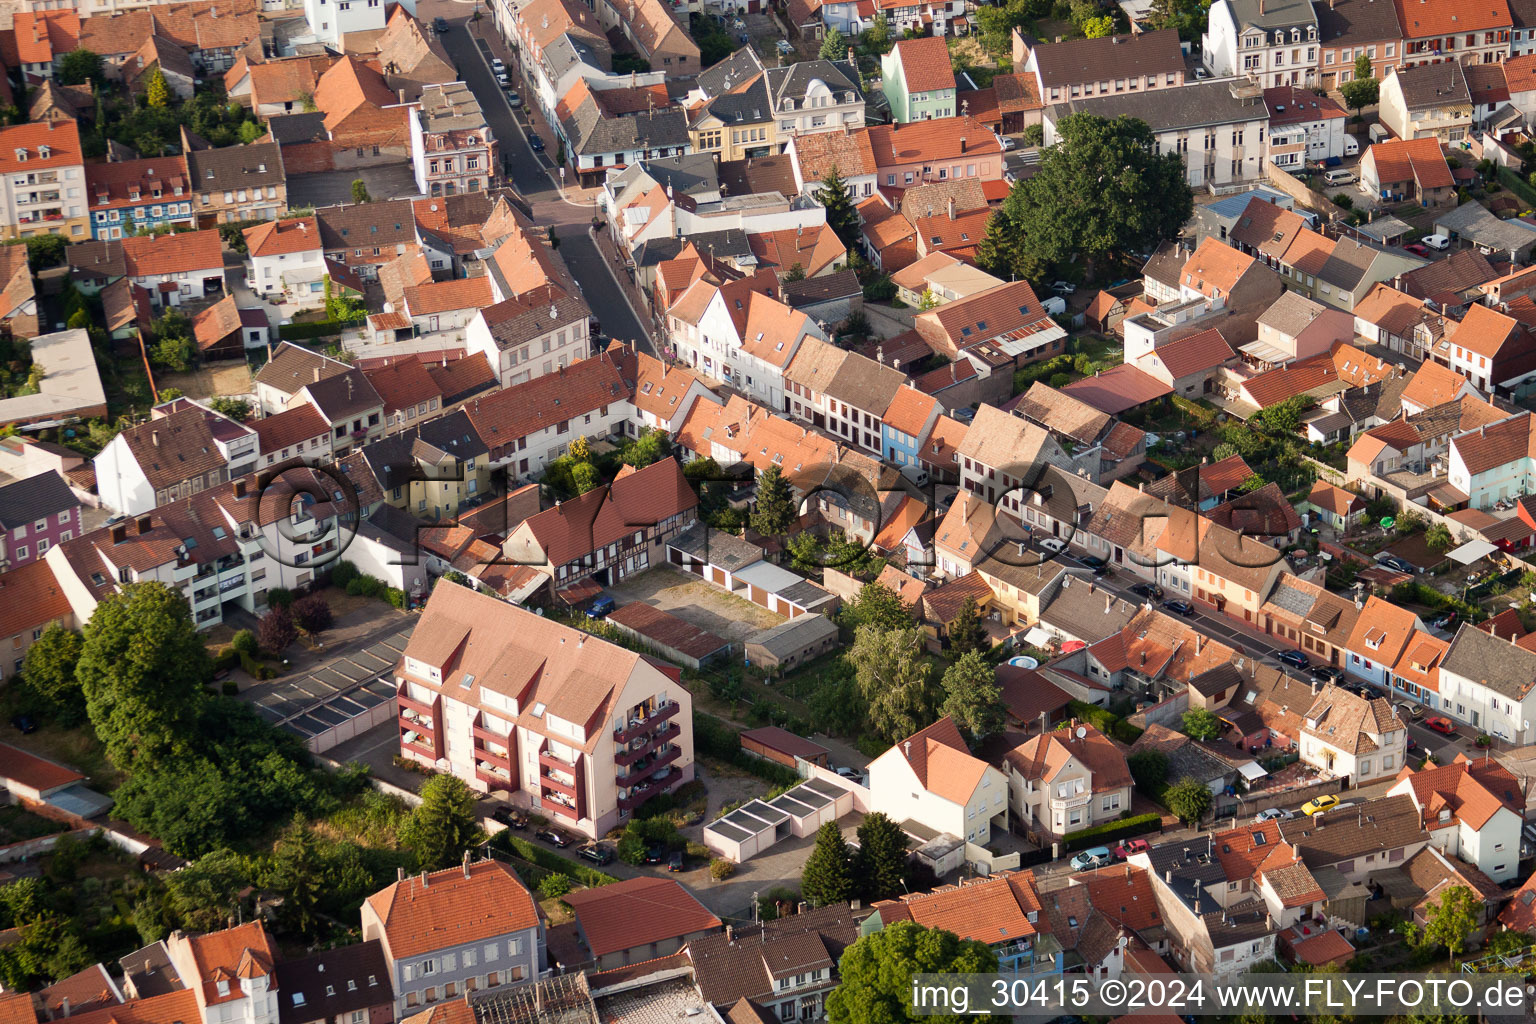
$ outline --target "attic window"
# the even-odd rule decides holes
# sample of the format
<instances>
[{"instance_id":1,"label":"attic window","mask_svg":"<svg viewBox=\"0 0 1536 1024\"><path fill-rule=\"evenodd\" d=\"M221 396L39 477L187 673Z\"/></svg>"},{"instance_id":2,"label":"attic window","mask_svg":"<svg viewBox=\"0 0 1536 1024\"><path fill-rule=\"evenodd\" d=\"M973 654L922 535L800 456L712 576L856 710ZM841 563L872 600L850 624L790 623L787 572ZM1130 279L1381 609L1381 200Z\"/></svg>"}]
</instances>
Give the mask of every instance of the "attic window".
<instances>
[{"instance_id":1,"label":"attic window","mask_svg":"<svg viewBox=\"0 0 1536 1024\"><path fill-rule=\"evenodd\" d=\"M368 983L370 987L376 987L377 983L376 976L371 974L368 977Z\"/></svg>"},{"instance_id":2,"label":"attic window","mask_svg":"<svg viewBox=\"0 0 1536 1024\"><path fill-rule=\"evenodd\" d=\"M467 690L472 688L475 678L473 674L466 674L461 682L461 687Z\"/></svg>"},{"instance_id":3,"label":"attic window","mask_svg":"<svg viewBox=\"0 0 1536 1024\"><path fill-rule=\"evenodd\" d=\"M651 382L647 382L642 388L641 394L649 395L652 389L653 385Z\"/></svg>"},{"instance_id":4,"label":"attic window","mask_svg":"<svg viewBox=\"0 0 1536 1024\"><path fill-rule=\"evenodd\" d=\"M1020 306L1019 311L1021 315L1027 316L1031 315L1029 310L1024 306Z\"/></svg>"},{"instance_id":5,"label":"attic window","mask_svg":"<svg viewBox=\"0 0 1536 1024\"><path fill-rule=\"evenodd\" d=\"M198 546L195 538L188 537L183 539L183 545L189 550L193 549Z\"/></svg>"},{"instance_id":6,"label":"attic window","mask_svg":"<svg viewBox=\"0 0 1536 1024\"><path fill-rule=\"evenodd\" d=\"M212 528L211 532L215 540L223 540L226 536L226 532L224 528L220 526L216 526Z\"/></svg>"},{"instance_id":7,"label":"attic window","mask_svg":"<svg viewBox=\"0 0 1536 1024\"><path fill-rule=\"evenodd\" d=\"M941 236L932 236L931 240L933 244L941 244Z\"/></svg>"},{"instance_id":8,"label":"attic window","mask_svg":"<svg viewBox=\"0 0 1536 1024\"><path fill-rule=\"evenodd\" d=\"M305 995L301 992L295 992L292 997L292 1004L297 1007L305 1005Z\"/></svg>"},{"instance_id":9,"label":"attic window","mask_svg":"<svg viewBox=\"0 0 1536 1024\"><path fill-rule=\"evenodd\" d=\"M326 991L327 997L335 995L334 985L326 985Z\"/></svg>"},{"instance_id":10,"label":"attic window","mask_svg":"<svg viewBox=\"0 0 1536 1024\"><path fill-rule=\"evenodd\" d=\"M1252 834L1253 841L1255 846L1262 846L1266 844L1266 837L1264 833L1260 832L1256 832Z\"/></svg>"},{"instance_id":11,"label":"attic window","mask_svg":"<svg viewBox=\"0 0 1536 1024\"><path fill-rule=\"evenodd\" d=\"M972 333L972 329L969 327L964 327L961 331L963 337L969 337Z\"/></svg>"},{"instance_id":12,"label":"attic window","mask_svg":"<svg viewBox=\"0 0 1536 1024\"><path fill-rule=\"evenodd\" d=\"M106 585L106 578L99 572L97 573L92 573L91 578L93 584L98 587Z\"/></svg>"},{"instance_id":13,"label":"attic window","mask_svg":"<svg viewBox=\"0 0 1536 1024\"><path fill-rule=\"evenodd\" d=\"M755 340L757 341L761 341L765 335L761 331L757 333Z\"/></svg>"},{"instance_id":14,"label":"attic window","mask_svg":"<svg viewBox=\"0 0 1536 1024\"><path fill-rule=\"evenodd\" d=\"M985 331L988 327L987 322L983 320L977 322L977 329Z\"/></svg>"},{"instance_id":15,"label":"attic window","mask_svg":"<svg viewBox=\"0 0 1536 1024\"><path fill-rule=\"evenodd\" d=\"M962 232L961 237L962 240L968 240L968 233Z\"/></svg>"},{"instance_id":16,"label":"attic window","mask_svg":"<svg viewBox=\"0 0 1536 1024\"><path fill-rule=\"evenodd\" d=\"M349 992L356 991L357 986L355 980L348 979L347 984L347 988Z\"/></svg>"},{"instance_id":17,"label":"attic window","mask_svg":"<svg viewBox=\"0 0 1536 1024\"><path fill-rule=\"evenodd\" d=\"M536 702L531 709L531 715L536 718L542 718L546 709L546 704L543 702Z\"/></svg>"},{"instance_id":18,"label":"attic window","mask_svg":"<svg viewBox=\"0 0 1536 1024\"><path fill-rule=\"evenodd\" d=\"M1077 918L1073 915L1069 915L1068 918L1069 927L1077 927L1078 923Z\"/></svg>"}]
</instances>

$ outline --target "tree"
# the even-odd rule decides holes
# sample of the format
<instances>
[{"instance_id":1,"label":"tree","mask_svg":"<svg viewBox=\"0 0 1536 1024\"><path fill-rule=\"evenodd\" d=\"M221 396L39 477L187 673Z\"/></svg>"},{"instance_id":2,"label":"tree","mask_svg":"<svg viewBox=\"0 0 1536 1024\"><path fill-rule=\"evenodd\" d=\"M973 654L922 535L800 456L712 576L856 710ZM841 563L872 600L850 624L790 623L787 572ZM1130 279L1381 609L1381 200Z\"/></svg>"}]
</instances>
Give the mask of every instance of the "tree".
<instances>
[{"instance_id":1,"label":"tree","mask_svg":"<svg viewBox=\"0 0 1536 1024\"><path fill-rule=\"evenodd\" d=\"M279 655L297 640L298 629L288 608L272 607L259 621L257 630L260 647L273 655Z\"/></svg>"},{"instance_id":2,"label":"tree","mask_svg":"<svg viewBox=\"0 0 1536 1024\"><path fill-rule=\"evenodd\" d=\"M938 701L930 680L930 666L924 655L920 631L915 628L891 630L872 625L859 626L846 657L854 669L859 689L868 705L868 716L873 733L892 742L915 732L933 721Z\"/></svg>"},{"instance_id":3,"label":"tree","mask_svg":"<svg viewBox=\"0 0 1536 1024\"><path fill-rule=\"evenodd\" d=\"M1114 20L1111 16L1106 15L1086 20L1081 27L1086 38L1091 39L1106 37L1114 34Z\"/></svg>"},{"instance_id":4,"label":"tree","mask_svg":"<svg viewBox=\"0 0 1536 1024\"><path fill-rule=\"evenodd\" d=\"M825 208L827 224L845 246L851 249L857 244L861 231L861 222L849 189L835 164L822 179L821 186L815 192L813 198Z\"/></svg>"},{"instance_id":5,"label":"tree","mask_svg":"<svg viewBox=\"0 0 1536 1024\"><path fill-rule=\"evenodd\" d=\"M972 651L985 651L991 647L977 604L972 596L966 596L955 616L946 626L951 654L960 657Z\"/></svg>"},{"instance_id":6,"label":"tree","mask_svg":"<svg viewBox=\"0 0 1536 1024\"><path fill-rule=\"evenodd\" d=\"M974 748L988 737L1002 731L1006 722L1006 709L996 679L995 669L984 660L981 651L973 649L965 654L945 671L942 684L945 695L939 714L950 716Z\"/></svg>"},{"instance_id":7,"label":"tree","mask_svg":"<svg viewBox=\"0 0 1536 1024\"><path fill-rule=\"evenodd\" d=\"M801 890L805 899L817 907L845 902L854 896L854 881L851 868L852 856L842 834L840 826L833 820L821 825L817 832L815 845L803 868Z\"/></svg>"},{"instance_id":8,"label":"tree","mask_svg":"<svg viewBox=\"0 0 1536 1024\"><path fill-rule=\"evenodd\" d=\"M79 49L64 54L59 60L55 78L61 85L94 84L101 80L102 72L102 61L99 55L89 50Z\"/></svg>"},{"instance_id":9,"label":"tree","mask_svg":"<svg viewBox=\"0 0 1536 1024\"><path fill-rule=\"evenodd\" d=\"M301 812L296 812L292 823L282 838L276 843L265 884L283 896L281 913L288 925L303 934L310 934L316 923L316 912L326 885L315 835Z\"/></svg>"},{"instance_id":10,"label":"tree","mask_svg":"<svg viewBox=\"0 0 1536 1024\"><path fill-rule=\"evenodd\" d=\"M876 811L869 813L857 828L858 849L854 860L856 885L860 896L868 902L892 898L901 894L906 863L908 838L899 825L882 812Z\"/></svg>"},{"instance_id":11,"label":"tree","mask_svg":"<svg viewBox=\"0 0 1536 1024\"><path fill-rule=\"evenodd\" d=\"M837 28L829 28L825 33L819 53L820 59L831 60L842 60L847 56L848 44L846 39Z\"/></svg>"},{"instance_id":12,"label":"tree","mask_svg":"<svg viewBox=\"0 0 1536 1024\"><path fill-rule=\"evenodd\" d=\"M1220 736L1223 730L1222 721L1212 712L1203 708L1191 708L1182 715L1182 727L1185 734L1196 740L1212 740Z\"/></svg>"},{"instance_id":13,"label":"tree","mask_svg":"<svg viewBox=\"0 0 1536 1024\"><path fill-rule=\"evenodd\" d=\"M784 283L794 282L804 280L806 276L803 264L796 262L791 266L782 279Z\"/></svg>"},{"instance_id":14,"label":"tree","mask_svg":"<svg viewBox=\"0 0 1536 1024\"><path fill-rule=\"evenodd\" d=\"M588 462L579 462L571 467L571 479L577 494L584 494L596 488L601 482L601 477L597 468Z\"/></svg>"},{"instance_id":15,"label":"tree","mask_svg":"<svg viewBox=\"0 0 1536 1024\"><path fill-rule=\"evenodd\" d=\"M84 644L81 635L55 622L50 624L28 650L23 665L22 674L29 688L46 701L63 726L78 725L85 717L85 700L75 671Z\"/></svg>"},{"instance_id":16,"label":"tree","mask_svg":"<svg viewBox=\"0 0 1536 1024\"><path fill-rule=\"evenodd\" d=\"M354 202L361 204L368 203L372 201L366 182L363 179L359 178L353 180L351 184L351 194Z\"/></svg>"},{"instance_id":17,"label":"tree","mask_svg":"<svg viewBox=\"0 0 1536 1024\"><path fill-rule=\"evenodd\" d=\"M1450 549L1454 541L1447 526L1441 521L1428 528L1425 537L1427 545L1433 553L1442 553Z\"/></svg>"},{"instance_id":18,"label":"tree","mask_svg":"<svg viewBox=\"0 0 1536 1024\"><path fill-rule=\"evenodd\" d=\"M1153 0L1148 22L1156 29L1172 28L1178 32L1181 39L1186 42L1197 42L1206 22L1211 0Z\"/></svg>"},{"instance_id":19,"label":"tree","mask_svg":"<svg viewBox=\"0 0 1536 1024\"><path fill-rule=\"evenodd\" d=\"M1044 130L1043 125L1037 123L1026 125L1022 134L1025 146L1036 147L1044 146Z\"/></svg>"},{"instance_id":20,"label":"tree","mask_svg":"<svg viewBox=\"0 0 1536 1024\"><path fill-rule=\"evenodd\" d=\"M1210 807L1212 802L1212 795L1207 785L1192 777L1186 776L1168 788L1164 796L1168 808L1187 824L1197 822Z\"/></svg>"},{"instance_id":21,"label":"tree","mask_svg":"<svg viewBox=\"0 0 1536 1024\"><path fill-rule=\"evenodd\" d=\"M979 940L961 940L952 932L926 928L912 921L900 921L864 937L845 950L840 963L841 984L829 994L825 1002L829 1024L878 1024L918 1020L939 1022L992 1021L990 1014L917 1016L912 1005L913 989L912 978L919 973L990 973L998 970L996 954Z\"/></svg>"},{"instance_id":22,"label":"tree","mask_svg":"<svg viewBox=\"0 0 1536 1024\"><path fill-rule=\"evenodd\" d=\"M1266 409L1255 415L1252 422L1269 433L1288 436L1296 433L1301 429L1302 415L1316 405L1316 399L1308 395L1296 395Z\"/></svg>"},{"instance_id":23,"label":"tree","mask_svg":"<svg viewBox=\"0 0 1536 1024\"><path fill-rule=\"evenodd\" d=\"M1438 903L1431 906L1420 939L1421 948L1445 948L1453 960L1465 951L1468 938L1479 925L1482 913L1482 903L1469 887L1456 886L1441 892Z\"/></svg>"},{"instance_id":24,"label":"tree","mask_svg":"<svg viewBox=\"0 0 1536 1024\"><path fill-rule=\"evenodd\" d=\"M756 484L755 505L750 521L753 530L766 537L783 537L793 529L799 518L789 483L776 464L771 464L760 476Z\"/></svg>"},{"instance_id":25,"label":"tree","mask_svg":"<svg viewBox=\"0 0 1536 1024\"><path fill-rule=\"evenodd\" d=\"M476 797L463 781L453 775L437 774L426 780L421 789L422 803L416 808L402 832L402 842L415 853L421 866L428 870L445 868L460 862L464 851L481 843L485 837L477 822Z\"/></svg>"},{"instance_id":26,"label":"tree","mask_svg":"<svg viewBox=\"0 0 1536 1024\"><path fill-rule=\"evenodd\" d=\"M84 630L84 640L76 671L85 697L87 714L111 761L122 770L167 757L194 733L211 667L202 638L195 628L187 602L180 592L158 581L130 584L99 602Z\"/></svg>"},{"instance_id":27,"label":"tree","mask_svg":"<svg viewBox=\"0 0 1536 1024\"><path fill-rule=\"evenodd\" d=\"M1127 764L1137 788L1149 795L1154 794L1166 783L1169 764L1166 754L1158 750L1149 749L1134 753L1127 758Z\"/></svg>"},{"instance_id":28,"label":"tree","mask_svg":"<svg viewBox=\"0 0 1536 1024\"><path fill-rule=\"evenodd\" d=\"M206 932L223 928L229 918L240 912L240 893L254 881L254 868L246 858L228 849L219 849L204 855L183 869L165 875L166 901L177 925L191 931Z\"/></svg>"},{"instance_id":29,"label":"tree","mask_svg":"<svg viewBox=\"0 0 1536 1024\"><path fill-rule=\"evenodd\" d=\"M642 428L639 438L624 451L624 461L639 470L671 456L671 442L667 431L647 428Z\"/></svg>"},{"instance_id":30,"label":"tree","mask_svg":"<svg viewBox=\"0 0 1536 1024\"><path fill-rule=\"evenodd\" d=\"M215 396L208 402L209 406L213 411L238 422L245 422L252 414L252 406L248 400L232 398L227 396Z\"/></svg>"},{"instance_id":31,"label":"tree","mask_svg":"<svg viewBox=\"0 0 1536 1024\"><path fill-rule=\"evenodd\" d=\"M266 134L265 130L259 122L253 121L244 121L237 131L237 139L242 144L252 144Z\"/></svg>"},{"instance_id":32,"label":"tree","mask_svg":"<svg viewBox=\"0 0 1536 1024\"><path fill-rule=\"evenodd\" d=\"M327 600L323 594L316 593L307 595L295 601L291 609L294 623L303 632L312 636L321 633L332 627L334 619L333 613Z\"/></svg>"},{"instance_id":33,"label":"tree","mask_svg":"<svg viewBox=\"0 0 1536 1024\"><path fill-rule=\"evenodd\" d=\"M147 105L152 108L164 108L169 104L171 97L170 90L161 68L157 66L150 74L146 86L145 100Z\"/></svg>"},{"instance_id":34,"label":"tree","mask_svg":"<svg viewBox=\"0 0 1536 1024\"><path fill-rule=\"evenodd\" d=\"M1356 60L1352 80L1341 84L1339 89L1347 105L1354 109L1358 115L1364 107L1377 103L1379 98L1379 83L1374 77L1371 59L1368 54L1362 53Z\"/></svg>"},{"instance_id":35,"label":"tree","mask_svg":"<svg viewBox=\"0 0 1536 1024\"><path fill-rule=\"evenodd\" d=\"M795 533L786 544L793 568L803 573L817 573L826 565L824 561L825 549L820 535L810 530Z\"/></svg>"},{"instance_id":36,"label":"tree","mask_svg":"<svg viewBox=\"0 0 1536 1024\"><path fill-rule=\"evenodd\" d=\"M1151 249L1164 240L1175 236L1192 213L1193 203L1181 158L1175 153L1161 153L1146 122L1125 116L1111 120L1091 114L1073 114L1057 122L1058 143L1041 150L1038 172L1015 185L998 216L1009 222L1000 239L1010 268L1019 276L1040 278L1042 268L1088 265L1116 256Z\"/></svg>"},{"instance_id":37,"label":"tree","mask_svg":"<svg viewBox=\"0 0 1536 1024\"><path fill-rule=\"evenodd\" d=\"M909 629L914 625L913 617L895 590L880 582L874 581L863 585L854 600L845 605L840 614L843 627L855 632L864 625L872 625L885 630Z\"/></svg>"},{"instance_id":38,"label":"tree","mask_svg":"<svg viewBox=\"0 0 1536 1024\"><path fill-rule=\"evenodd\" d=\"M866 51L876 55L883 55L888 52L892 45L889 23L882 12L877 11L873 19L863 34L862 41Z\"/></svg>"}]
</instances>

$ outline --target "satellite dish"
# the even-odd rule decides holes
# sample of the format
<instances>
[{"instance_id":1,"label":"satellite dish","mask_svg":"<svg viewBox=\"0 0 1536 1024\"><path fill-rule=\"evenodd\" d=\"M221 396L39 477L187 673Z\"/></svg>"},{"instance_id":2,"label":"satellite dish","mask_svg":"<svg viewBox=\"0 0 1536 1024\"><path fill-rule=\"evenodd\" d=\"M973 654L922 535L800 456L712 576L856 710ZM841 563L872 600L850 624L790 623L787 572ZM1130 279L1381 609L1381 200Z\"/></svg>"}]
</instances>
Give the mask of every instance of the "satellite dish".
<instances>
[{"instance_id":1,"label":"satellite dish","mask_svg":"<svg viewBox=\"0 0 1536 1024\"><path fill-rule=\"evenodd\" d=\"M1086 737L1086 726L1079 725L1075 731L1075 735L1078 739L1082 739Z\"/></svg>"},{"instance_id":2,"label":"satellite dish","mask_svg":"<svg viewBox=\"0 0 1536 1024\"><path fill-rule=\"evenodd\" d=\"M542 616L544 615L544 611L542 607L536 607L534 610L536 615Z\"/></svg>"}]
</instances>

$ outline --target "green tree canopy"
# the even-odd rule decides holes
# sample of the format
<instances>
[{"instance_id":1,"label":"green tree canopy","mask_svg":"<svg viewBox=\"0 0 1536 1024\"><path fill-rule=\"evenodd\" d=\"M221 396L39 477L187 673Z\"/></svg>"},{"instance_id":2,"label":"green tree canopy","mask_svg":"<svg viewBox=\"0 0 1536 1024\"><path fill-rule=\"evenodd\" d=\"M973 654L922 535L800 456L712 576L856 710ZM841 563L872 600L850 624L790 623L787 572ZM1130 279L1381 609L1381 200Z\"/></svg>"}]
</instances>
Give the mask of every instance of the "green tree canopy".
<instances>
[{"instance_id":1,"label":"green tree canopy","mask_svg":"<svg viewBox=\"0 0 1536 1024\"><path fill-rule=\"evenodd\" d=\"M1213 740L1220 736L1223 731L1223 726L1219 718L1210 710L1202 708L1191 708L1182 715L1182 727L1184 732L1194 740Z\"/></svg>"},{"instance_id":2,"label":"green tree canopy","mask_svg":"<svg viewBox=\"0 0 1536 1024\"><path fill-rule=\"evenodd\" d=\"M353 201L360 204L372 202L371 197L365 181L361 178L353 180L351 184L351 193Z\"/></svg>"},{"instance_id":3,"label":"green tree canopy","mask_svg":"<svg viewBox=\"0 0 1536 1024\"><path fill-rule=\"evenodd\" d=\"M180 926L189 930L203 932L222 929L229 917L237 916L241 908L239 893L256 880L256 867L249 859L226 848L210 851L183 869L164 876L168 906Z\"/></svg>"},{"instance_id":4,"label":"green tree canopy","mask_svg":"<svg viewBox=\"0 0 1536 1024\"><path fill-rule=\"evenodd\" d=\"M954 618L945 626L951 654L957 658L973 651L985 652L991 646L975 599L968 595L963 600Z\"/></svg>"},{"instance_id":5,"label":"green tree canopy","mask_svg":"<svg viewBox=\"0 0 1536 1024\"><path fill-rule=\"evenodd\" d=\"M1088 19L1081 26L1086 38L1090 39L1106 37L1114 34L1114 20L1109 14Z\"/></svg>"},{"instance_id":6,"label":"green tree canopy","mask_svg":"<svg viewBox=\"0 0 1536 1024\"><path fill-rule=\"evenodd\" d=\"M422 803L415 809L402 837L404 844L415 852L422 867L433 870L449 867L460 862L464 851L482 842L485 836L478 824L475 809L476 797L464 782L453 775L437 774L428 779L421 788Z\"/></svg>"},{"instance_id":7,"label":"green tree canopy","mask_svg":"<svg viewBox=\"0 0 1536 1024\"><path fill-rule=\"evenodd\" d=\"M89 50L77 49L63 55L59 60L55 78L61 85L94 84L100 81L102 76L102 61L99 55Z\"/></svg>"},{"instance_id":8,"label":"green tree canopy","mask_svg":"<svg viewBox=\"0 0 1536 1024\"><path fill-rule=\"evenodd\" d=\"M1465 952L1470 935L1481 924L1482 902L1471 889L1465 886L1456 886L1440 892L1438 903L1430 906L1420 940L1421 948L1444 948L1453 960Z\"/></svg>"},{"instance_id":9,"label":"green tree canopy","mask_svg":"<svg viewBox=\"0 0 1536 1024\"><path fill-rule=\"evenodd\" d=\"M837 167L833 166L822 179L821 185L814 193L814 199L826 209L826 222L844 245L851 249L857 244L861 231L861 223L851 192Z\"/></svg>"},{"instance_id":10,"label":"green tree canopy","mask_svg":"<svg viewBox=\"0 0 1536 1024\"><path fill-rule=\"evenodd\" d=\"M890 50L892 43L889 23L882 12L878 11L863 34L862 41L866 51L876 55L883 55Z\"/></svg>"},{"instance_id":11,"label":"green tree canopy","mask_svg":"<svg viewBox=\"0 0 1536 1024\"><path fill-rule=\"evenodd\" d=\"M1454 542L1448 527L1442 522L1438 522L1429 527L1425 535L1425 541L1432 552L1442 553L1450 549Z\"/></svg>"},{"instance_id":12,"label":"green tree canopy","mask_svg":"<svg viewBox=\"0 0 1536 1024\"><path fill-rule=\"evenodd\" d=\"M1177 153L1160 154L1153 133L1144 121L1124 116L1111 120L1091 114L1073 114L1061 119L1056 126L1059 142L1042 150L1038 172L1016 184L1001 210L1002 228L987 231L990 270L1007 269L1017 276L1039 280L1044 268L1090 267L1108 258L1150 249L1176 235L1194 210L1182 160Z\"/></svg>"},{"instance_id":13,"label":"green tree canopy","mask_svg":"<svg viewBox=\"0 0 1536 1024\"><path fill-rule=\"evenodd\" d=\"M951 932L926 928L912 921L901 921L863 937L845 950L840 963L841 984L827 996L826 1007L829 1024L896 1024L909 1021L958 1022L991 1022L990 1014L916 1016L912 1004L912 976L923 973L991 973L998 970L996 954L985 944L976 940L961 940Z\"/></svg>"},{"instance_id":14,"label":"green tree canopy","mask_svg":"<svg viewBox=\"0 0 1536 1024\"><path fill-rule=\"evenodd\" d=\"M859 688L868 706L868 715L873 732L892 743L915 732L935 720L938 696L930 680L930 665L924 653L921 633L917 628L889 629L873 625L861 625L846 657L854 669Z\"/></svg>"},{"instance_id":15,"label":"green tree canopy","mask_svg":"<svg viewBox=\"0 0 1536 1024\"><path fill-rule=\"evenodd\" d=\"M211 666L203 641L193 625L189 606L180 592L160 582L139 582L105 597L96 607L84 631L84 640L76 670L91 723L112 762L124 770L144 762L152 763L170 755L192 735L205 697L203 687L211 676Z\"/></svg>"},{"instance_id":16,"label":"green tree canopy","mask_svg":"<svg viewBox=\"0 0 1536 1024\"><path fill-rule=\"evenodd\" d=\"M63 725L77 725L85 719L85 702L81 686L76 676L76 669L83 647L83 639L79 634L55 622L48 626L27 652L23 666L22 673L28 687L46 702Z\"/></svg>"},{"instance_id":17,"label":"green tree canopy","mask_svg":"<svg viewBox=\"0 0 1536 1024\"><path fill-rule=\"evenodd\" d=\"M841 60L847 57L848 41L837 28L828 28L824 34L819 54L822 59L831 60Z\"/></svg>"},{"instance_id":18,"label":"green tree canopy","mask_svg":"<svg viewBox=\"0 0 1536 1024\"><path fill-rule=\"evenodd\" d=\"M1358 113L1365 107L1377 103L1379 99L1379 82L1375 79L1371 60L1368 54L1362 53L1356 60L1352 79L1338 86L1347 105Z\"/></svg>"},{"instance_id":19,"label":"green tree canopy","mask_svg":"<svg viewBox=\"0 0 1536 1024\"><path fill-rule=\"evenodd\" d=\"M1192 777L1187 776L1167 788L1164 798L1169 809L1185 823L1195 823L1210 808L1213 797L1207 785Z\"/></svg>"},{"instance_id":20,"label":"green tree canopy","mask_svg":"<svg viewBox=\"0 0 1536 1024\"><path fill-rule=\"evenodd\" d=\"M857 889L861 897L869 902L892 898L903 892L903 880L906 868L908 837L898 824L882 812L876 811L867 815L857 830L858 850L855 856L855 877Z\"/></svg>"},{"instance_id":21,"label":"green tree canopy","mask_svg":"<svg viewBox=\"0 0 1536 1024\"><path fill-rule=\"evenodd\" d=\"M976 650L970 650L944 672L942 683L945 696L939 713L950 716L974 749L988 737L1002 731L1006 721L1006 709L996 679L996 669Z\"/></svg>"},{"instance_id":22,"label":"green tree canopy","mask_svg":"<svg viewBox=\"0 0 1536 1024\"><path fill-rule=\"evenodd\" d=\"M852 855L839 826L834 820L821 825L816 834L815 845L803 868L800 891L806 900L818 907L847 901L853 897L855 889L852 867Z\"/></svg>"},{"instance_id":23,"label":"green tree canopy","mask_svg":"<svg viewBox=\"0 0 1536 1024\"><path fill-rule=\"evenodd\" d=\"M624 461L638 470L669 457L672 452L670 437L666 431L647 428L642 428L639 437L624 450Z\"/></svg>"},{"instance_id":24,"label":"green tree canopy","mask_svg":"<svg viewBox=\"0 0 1536 1024\"><path fill-rule=\"evenodd\" d=\"M790 484L775 463L769 466L759 477L756 485L755 504L750 521L753 530L766 537L784 537L793 529L798 519L797 510Z\"/></svg>"},{"instance_id":25,"label":"green tree canopy","mask_svg":"<svg viewBox=\"0 0 1536 1024\"><path fill-rule=\"evenodd\" d=\"M861 626L872 625L882 629L895 630L911 628L915 623L911 613L903 603L898 593L890 587L876 580L863 585L855 598L844 606L840 613L841 621L845 628L856 632Z\"/></svg>"},{"instance_id":26,"label":"green tree canopy","mask_svg":"<svg viewBox=\"0 0 1536 1024\"><path fill-rule=\"evenodd\" d=\"M1134 753L1127 758L1127 764L1137 787L1145 793L1153 794L1166 782L1169 765L1168 756L1160 750L1148 749Z\"/></svg>"},{"instance_id":27,"label":"green tree canopy","mask_svg":"<svg viewBox=\"0 0 1536 1024\"><path fill-rule=\"evenodd\" d=\"M165 108L170 103L171 97L170 90L162 71L157 65L151 73L146 84L145 102L150 108Z\"/></svg>"}]
</instances>

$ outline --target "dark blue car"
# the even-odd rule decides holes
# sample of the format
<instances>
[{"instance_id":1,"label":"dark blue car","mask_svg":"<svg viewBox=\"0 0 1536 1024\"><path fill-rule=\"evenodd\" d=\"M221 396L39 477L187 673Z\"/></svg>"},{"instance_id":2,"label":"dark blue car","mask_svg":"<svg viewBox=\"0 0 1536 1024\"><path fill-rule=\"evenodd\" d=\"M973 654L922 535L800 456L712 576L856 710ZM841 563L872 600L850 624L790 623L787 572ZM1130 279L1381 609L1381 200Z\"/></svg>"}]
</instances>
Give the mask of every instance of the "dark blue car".
<instances>
[{"instance_id":1,"label":"dark blue car","mask_svg":"<svg viewBox=\"0 0 1536 1024\"><path fill-rule=\"evenodd\" d=\"M601 619L605 617L615 609L616 603L612 597L602 596L593 601L586 612L588 619Z\"/></svg>"},{"instance_id":2,"label":"dark blue car","mask_svg":"<svg viewBox=\"0 0 1536 1024\"><path fill-rule=\"evenodd\" d=\"M537 153L542 153L545 149L545 145L541 137L531 132L528 136L528 141L530 149Z\"/></svg>"},{"instance_id":3,"label":"dark blue car","mask_svg":"<svg viewBox=\"0 0 1536 1024\"><path fill-rule=\"evenodd\" d=\"M1307 668L1310 663L1305 654L1295 650L1286 650L1277 655L1278 660L1286 664L1299 668Z\"/></svg>"}]
</instances>

